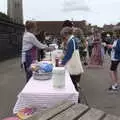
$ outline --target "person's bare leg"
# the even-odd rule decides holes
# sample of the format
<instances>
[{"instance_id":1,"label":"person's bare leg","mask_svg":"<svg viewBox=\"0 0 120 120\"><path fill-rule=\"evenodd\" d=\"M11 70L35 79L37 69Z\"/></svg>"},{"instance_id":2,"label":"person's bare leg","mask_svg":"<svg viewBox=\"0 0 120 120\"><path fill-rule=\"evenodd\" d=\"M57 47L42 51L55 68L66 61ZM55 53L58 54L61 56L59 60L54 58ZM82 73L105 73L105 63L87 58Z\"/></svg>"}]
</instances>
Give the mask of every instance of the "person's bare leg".
<instances>
[{"instance_id":1,"label":"person's bare leg","mask_svg":"<svg viewBox=\"0 0 120 120\"><path fill-rule=\"evenodd\" d=\"M113 84L119 83L118 82L118 80L117 71L111 71L110 74Z\"/></svg>"},{"instance_id":2,"label":"person's bare leg","mask_svg":"<svg viewBox=\"0 0 120 120\"><path fill-rule=\"evenodd\" d=\"M111 71L110 74L112 81L112 87L111 85L110 89L117 90L118 88L118 81L117 70L115 71Z\"/></svg>"}]
</instances>

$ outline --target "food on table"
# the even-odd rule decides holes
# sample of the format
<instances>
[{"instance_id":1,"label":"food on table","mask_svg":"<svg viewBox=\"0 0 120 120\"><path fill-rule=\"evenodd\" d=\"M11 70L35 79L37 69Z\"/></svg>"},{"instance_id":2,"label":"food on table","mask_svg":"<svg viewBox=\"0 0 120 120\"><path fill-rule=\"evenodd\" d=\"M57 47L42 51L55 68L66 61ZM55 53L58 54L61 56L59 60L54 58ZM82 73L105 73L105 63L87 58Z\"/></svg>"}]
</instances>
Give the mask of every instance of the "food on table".
<instances>
[{"instance_id":1,"label":"food on table","mask_svg":"<svg viewBox=\"0 0 120 120\"><path fill-rule=\"evenodd\" d=\"M31 117L37 110L36 108L26 108L28 107L25 108L20 110L17 114L18 117L23 120L29 118L27 117Z\"/></svg>"},{"instance_id":2,"label":"food on table","mask_svg":"<svg viewBox=\"0 0 120 120\"><path fill-rule=\"evenodd\" d=\"M40 64L40 70L43 72L52 72L53 68L53 65L48 63L44 63Z\"/></svg>"}]
</instances>

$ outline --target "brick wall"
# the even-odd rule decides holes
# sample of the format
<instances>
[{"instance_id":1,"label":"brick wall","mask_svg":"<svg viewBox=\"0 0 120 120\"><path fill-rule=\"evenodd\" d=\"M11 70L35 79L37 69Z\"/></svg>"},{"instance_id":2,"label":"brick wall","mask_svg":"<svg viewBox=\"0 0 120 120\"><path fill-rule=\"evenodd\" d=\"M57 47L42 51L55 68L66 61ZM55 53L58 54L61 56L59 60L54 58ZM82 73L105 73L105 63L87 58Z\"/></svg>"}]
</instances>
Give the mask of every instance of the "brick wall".
<instances>
[{"instance_id":1,"label":"brick wall","mask_svg":"<svg viewBox=\"0 0 120 120\"><path fill-rule=\"evenodd\" d=\"M20 55L21 45L22 41L22 37L24 30L24 26L22 25L16 24L11 22L1 21L0 22L0 61L3 60L10 59L8 58L14 57L18 55Z\"/></svg>"}]
</instances>

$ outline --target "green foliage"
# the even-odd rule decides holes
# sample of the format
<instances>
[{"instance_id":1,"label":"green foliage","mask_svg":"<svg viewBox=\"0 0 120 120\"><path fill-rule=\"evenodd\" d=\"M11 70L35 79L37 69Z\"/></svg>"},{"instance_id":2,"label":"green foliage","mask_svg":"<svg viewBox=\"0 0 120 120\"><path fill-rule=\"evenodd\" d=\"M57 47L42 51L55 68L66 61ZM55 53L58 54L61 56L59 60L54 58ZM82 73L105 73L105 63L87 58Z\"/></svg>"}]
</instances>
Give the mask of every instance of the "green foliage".
<instances>
[{"instance_id":1,"label":"green foliage","mask_svg":"<svg viewBox=\"0 0 120 120\"><path fill-rule=\"evenodd\" d=\"M10 22L12 22L12 19L8 16L5 14L1 12L0 13L0 20Z\"/></svg>"}]
</instances>

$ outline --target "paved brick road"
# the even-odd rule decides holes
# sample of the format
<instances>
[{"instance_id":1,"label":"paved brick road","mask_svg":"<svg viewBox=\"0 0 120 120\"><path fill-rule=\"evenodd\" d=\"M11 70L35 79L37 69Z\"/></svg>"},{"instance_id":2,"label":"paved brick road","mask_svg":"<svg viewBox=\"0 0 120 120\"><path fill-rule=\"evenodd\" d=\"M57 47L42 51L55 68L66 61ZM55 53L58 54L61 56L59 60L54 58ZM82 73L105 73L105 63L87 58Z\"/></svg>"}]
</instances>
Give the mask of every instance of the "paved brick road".
<instances>
[{"instance_id":1,"label":"paved brick road","mask_svg":"<svg viewBox=\"0 0 120 120\"><path fill-rule=\"evenodd\" d=\"M111 81L109 74L109 69L110 61L106 56L105 61L104 69L85 69L86 72L81 81L81 85L84 90L84 93L87 97L88 102L90 106L97 108L109 113L114 114L118 116L120 116L120 90L118 93L112 92L110 92L107 90ZM120 74L119 77L120 79Z\"/></svg>"},{"instance_id":2,"label":"paved brick road","mask_svg":"<svg viewBox=\"0 0 120 120\"><path fill-rule=\"evenodd\" d=\"M25 85L25 81L24 77L23 72L20 71L19 64L19 59L13 59L11 60L10 60L3 62L0 63L0 119L6 116L10 116L12 113L12 109L16 101L17 95L24 86Z\"/></svg>"},{"instance_id":3,"label":"paved brick road","mask_svg":"<svg viewBox=\"0 0 120 120\"><path fill-rule=\"evenodd\" d=\"M120 92L116 93L117 94L107 92L106 89L107 88L108 88L110 80L109 75L109 70L108 72L109 66L109 62L110 61L106 60L105 67L104 69L85 69L86 72L81 81L81 85L84 90L84 92L87 97L88 102L90 106L103 110L106 112L111 113L116 115L120 115ZM0 119L6 116L10 116L12 113L12 108L13 108L16 101L17 95L23 87L24 87L25 83L24 73L20 71L19 64L19 59L17 58L3 62L0 63L0 103Z\"/></svg>"}]
</instances>

